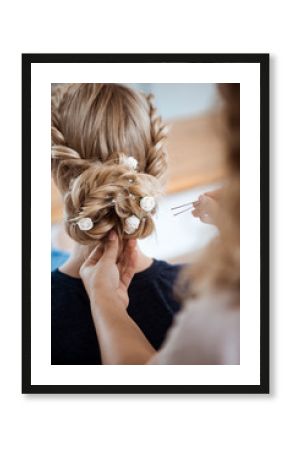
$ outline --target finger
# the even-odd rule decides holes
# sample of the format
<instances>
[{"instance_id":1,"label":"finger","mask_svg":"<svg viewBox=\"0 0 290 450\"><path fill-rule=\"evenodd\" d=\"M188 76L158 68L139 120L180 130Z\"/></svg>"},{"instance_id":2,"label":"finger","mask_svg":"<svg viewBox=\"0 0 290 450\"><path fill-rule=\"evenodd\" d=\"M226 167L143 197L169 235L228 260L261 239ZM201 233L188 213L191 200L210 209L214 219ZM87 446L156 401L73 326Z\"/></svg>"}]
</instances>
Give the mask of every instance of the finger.
<instances>
[{"instance_id":1,"label":"finger","mask_svg":"<svg viewBox=\"0 0 290 450\"><path fill-rule=\"evenodd\" d=\"M222 192L222 189L216 189L218 190L210 191L203 194L205 195L212 198L216 200L219 200L221 196Z\"/></svg>"},{"instance_id":2,"label":"finger","mask_svg":"<svg viewBox=\"0 0 290 450\"><path fill-rule=\"evenodd\" d=\"M204 207L203 206L208 202L206 201L210 201L212 200L211 197L207 196L206 194L202 194L201 196L200 194L199 200L200 206Z\"/></svg>"},{"instance_id":3,"label":"finger","mask_svg":"<svg viewBox=\"0 0 290 450\"><path fill-rule=\"evenodd\" d=\"M135 249L137 244L137 240L135 239L131 239L129 240L128 241L127 246L132 250L134 250Z\"/></svg>"},{"instance_id":4,"label":"finger","mask_svg":"<svg viewBox=\"0 0 290 450\"><path fill-rule=\"evenodd\" d=\"M124 261L124 256L126 253L126 251L128 244L129 241L126 240L122 242L122 246L120 246L119 251L118 265L122 266L122 265Z\"/></svg>"},{"instance_id":5,"label":"finger","mask_svg":"<svg viewBox=\"0 0 290 450\"><path fill-rule=\"evenodd\" d=\"M123 263L125 258L126 258L128 252L129 252L135 248L137 244L137 240L135 239L128 239L130 240L126 240L123 246L123 250L121 255L120 256L120 262Z\"/></svg>"},{"instance_id":6,"label":"finger","mask_svg":"<svg viewBox=\"0 0 290 450\"><path fill-rule=\"evenodd\" d=\"M129 240L125 242L123 247L123 251L119 259L118 264L119 271L121 274L124 270L124 269L128 262L128 258L130 258L130 253L132 248L133 250L134 246L132 246L131 240Z\"/></svg>"},{"instance_id":7,"label":"finger","mask_svg":"<svg viewBox=\"0 0 290 450\"><path fill-rule=\"evenodd\" d=\"M207 213L202 213L200 216L200 220L204 223L208 224L212 224L213 223L212 220L211 216Z\"/></svg>"},{"instance_id":8,"label":"finger","mask_svg":"<svg viewBox=\"0 0 290 450\"><path fill-rule=\"evenodd\" d=\"M124 256L126 251L127 243L126 241L125 243L123 243L122 251L120 255L119 253L119 259L118 257L117 265L119 272L120 273L121 273L124 262Z\"/></svg>"},{"instance_id":9,"label":"finger","mask_svg":"<svg viewBox=\"0 0 290 450\"><path fill-rule=\"evenodd\" d=\"M212 203L216 203L215 202L214 200L203 195L203 196L200 197L200 206L193 211L192 214L194 217L198 218L204 223L208 224L212 223L212 213L211 215L212 207Z\"/></svg>"},{"instance_id":10,"label":"finger","mask_svg":"<svg viewBox=\"0 0 290 450\"><path fill-rule=\"evenodd\" d=\"M137 243L136 239L131 239L124 242L122 254L120 256L117 264L118 268L120 274L124 272L125 268L126 267L128 263L128 259L130 258L130 254L136 247Z\"/></svg>"},{"instance_id":11,"label":"finger","mask_svg":"<svg viewBox=\"0 0 290 450\"><path fill-rule=\"evenodd\" d=\"M137 261L135 255L137 254L136 245L136 240L131 240L127 242L127 244L125 250L123 254L122 263L120 266L120 271L119 269L120 274L120 278L124 277L128 270L131 271L132 268L135 273L136 269L136 263Z\"/></svg>"},{"instance_id":12,"label":"finger","mask_svg":"<svg viewBox=\"0 0 290 450\"><path fill-rule=\"evenodd\" d=\"M123 268L122 272L121 273L121 281L127 290L129 286L136 271L137 265L138 253L136 249L137 248L131 247L131 248L130 252L128 252L128 256L126 264Z\"/></svg>"},{"instance_id":13,"label":"finger","mask_svg":"<svg viewBox=\"0 0 290 450\"><path fill-rule=\"evenodd\" d=\"M109 235L109 239L105 244L105 246L103 255L101 259L108 260L112 262L116 263L118 256L119 244L118 239L116 234L113 230Z\"/></svg>"},{"instance_id":14,"label":"finger","mask_svg":"<svg viewBox=\"0 0 290 450\"><path fill-rule=\"evenodd\" d=\"M205 196L204 200L203 201L203 211L208 213L211 217L213 219L215 218L217 214L219 209L219 205L215 199Z\"/></svg>"},{"instance_id":15,"label":"finger","mask_svg":"<svg viewBox=\"0 0 290 450\"><path fill-rule=\"evenodd\" d=\"M192 215L195 217L199 217L200 215L200 208L197 208L192 211Z\"/></svg>"},{"instance_id":16,"label":"finger","mask_svg":"<svg viewBox=\"0 0 290 450\"><path fill-rule=\"evenodd\" d=\"M136 239L130 239L132 240L128 240L123 253L122 258L122 262L124 266L127 264L130 259L132 254L136 248L137 243Z\"/></svg>"},{"instance_id":17,"label":"finger","mask_svg":"<svg viewBox=\"0 0 290 450\"><path fill-rule=\"evenodd\" d=\"M200 205L203 206L213 204L211 203L216 201L211 197L205 194L204 193L201 197L200 195Z\"/></svg>"},{"instance_id":18,"label":"finger","mask_svg":"<svg viewBox=\"0 0 290 450\"><path fill-rule=\"evenodd\" d=\"M103 246L99 245L93 249L82 265L82 267L86 267L91 265L95 265L98 262L102 255L102 247Z\"/></svg>"}]
</instances>

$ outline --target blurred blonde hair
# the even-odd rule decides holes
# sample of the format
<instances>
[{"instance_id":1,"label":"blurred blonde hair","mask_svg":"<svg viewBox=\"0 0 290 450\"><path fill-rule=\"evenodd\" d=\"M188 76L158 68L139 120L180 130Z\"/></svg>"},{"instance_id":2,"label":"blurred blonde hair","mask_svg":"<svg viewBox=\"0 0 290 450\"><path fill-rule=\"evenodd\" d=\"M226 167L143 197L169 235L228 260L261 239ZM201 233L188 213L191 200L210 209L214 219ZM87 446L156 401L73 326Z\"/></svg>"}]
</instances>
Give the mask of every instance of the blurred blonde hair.
<instances>
[{"instance_id":1,"label":"blurred blonde hair","mask_svg":"<svg viewBox=\"0 0 290 450\"><path fill-rule=\"evenodd\" d=\"M140 199L146 196L156 196L161 192L167 169L167 153L164 145L166 136L165 127L161 119L157 116L151 95L145 95L120 84L95 84L88 83L59 85L53 88L51 106L52 172L53 178L64 198L65 220L66 232L77 242L88 245L102 241L113 228L121 238L143 238L154 232L153 218L140 207ZM132 215L137 216L140 220L139 228L132 234L126 235L124 231L125 220ZM76 225L78 220L87 217L91 218L94 224L91 230L83 231ZM130 170L123 162L123 155L132 156L138 161L137 171Z\"/></svg>"},{"instance_id":2,"label":"blurred blonde hair","mask_svg":"<svg viewBox=\"0 0 290 450\"><path fill-rule=\"evenodd\" d=\"M222 110L226 159L229 176L219 200L220 206L216 224L219 230L219 236L211 241L209 245L196 257L196 261L182 272L178 281L176 291L179 297L186 298L192 298L208 291L229 290L236 293L233 297L239 303L240 275L240 84L219 84L218 88L223 101Z\"/></svg>"}]
</instances>

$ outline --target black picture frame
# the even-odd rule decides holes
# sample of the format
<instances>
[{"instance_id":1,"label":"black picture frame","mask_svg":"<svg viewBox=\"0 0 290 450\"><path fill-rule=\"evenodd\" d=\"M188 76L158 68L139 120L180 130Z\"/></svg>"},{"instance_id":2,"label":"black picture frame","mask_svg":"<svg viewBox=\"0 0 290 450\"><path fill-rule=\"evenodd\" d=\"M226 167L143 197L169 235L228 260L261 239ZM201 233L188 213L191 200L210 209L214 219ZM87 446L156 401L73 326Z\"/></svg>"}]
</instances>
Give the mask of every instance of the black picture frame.
<instances>
[{"instance_id":1,"label":"black picture frame","mask_svg":"<svg viewBox=\"0 0 290 450\"><path fill-rule=\"evenodd\" d=\"M42 393L53 394L57 393L94 394L194 394L223 394L227 393L248 394L269 393L269 58L269 54L240 54L223 54L22 54L22 209L22 393ZM256 385L31 385L31 378L31 66L35 63L156 63L255 63L260 65L260 210L260 340L260 384Z\"/></svg>"}]
</instances>

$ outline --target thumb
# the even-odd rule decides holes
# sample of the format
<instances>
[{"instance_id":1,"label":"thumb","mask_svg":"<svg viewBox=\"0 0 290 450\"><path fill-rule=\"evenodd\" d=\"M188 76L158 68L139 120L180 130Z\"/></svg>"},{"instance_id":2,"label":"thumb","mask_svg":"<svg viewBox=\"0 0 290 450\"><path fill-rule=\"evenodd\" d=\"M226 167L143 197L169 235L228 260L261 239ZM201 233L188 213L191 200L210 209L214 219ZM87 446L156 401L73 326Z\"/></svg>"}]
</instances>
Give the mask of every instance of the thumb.
<instances>
[{"instance_id":1,"label":"thumb","mask_svg":"<svg viewBox=\"0 0 290 450\"><path fill-rule=\"evenodd\" d=\"M109 240L106 242L102 259L110 260L112 262L116 263L118 256L119 244L117 236L115 232L111 231L109 236Z\"/></svg>"},{"instance_id":2,"label":"thumb","mask_svg":"<svg viewBox=\"0 0 290 450\"><path fill-rule=\"evenodd\" d=\"M93 249L89 255L85 260L82 265L83 268L88 266L95 265L101 257L102 255L102 247L100 244Z\"/></svg>"},{"instance_id":3,"label":"thumb","mask_svg":"<svg viewBox=\"0 0 290 450\"><path fill-rule=\"evenodd\" d=\"M87 268L89 268L93 266L98 262L101 257L102 253L101 246L97 246L97 247L92 250L92 251L86 259L81 266L79 270L79 273L82 279L85 273Z\"/></svg>"}]
</instances>

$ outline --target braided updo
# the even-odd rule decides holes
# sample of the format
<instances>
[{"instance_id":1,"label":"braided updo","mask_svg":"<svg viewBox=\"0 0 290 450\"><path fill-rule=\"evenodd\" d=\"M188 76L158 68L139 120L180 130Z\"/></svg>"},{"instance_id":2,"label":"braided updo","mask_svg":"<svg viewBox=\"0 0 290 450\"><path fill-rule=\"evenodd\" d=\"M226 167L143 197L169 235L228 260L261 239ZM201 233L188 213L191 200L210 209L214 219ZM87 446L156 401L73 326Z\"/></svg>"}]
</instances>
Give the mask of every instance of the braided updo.
<instances>
[{"instance_id":1,"label":"braided updo","mask_svg":"<svg viewBox=\"0 0 290 450\"><path fill-rule=\"evenodd\" d=\"M66 232L77 242L88 245L102 241L113 228L122 239L130 237L143 238L151 234L155 227L151 216L156 212L155 196L161 193L167 169L167 154L164 146L166 135L164 125L156 113L151 97L117 84L66 84L55 87L52 93L52 176L64 199ZM87 227L79 226L81 220L90 222L91 226ZM133 219L135 226L128 230L128 221ZM143 207L146 200L152 203L150 208Z\"/></svg>"}]
</instances>

